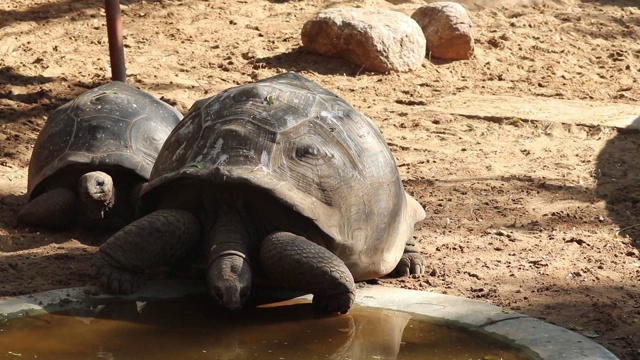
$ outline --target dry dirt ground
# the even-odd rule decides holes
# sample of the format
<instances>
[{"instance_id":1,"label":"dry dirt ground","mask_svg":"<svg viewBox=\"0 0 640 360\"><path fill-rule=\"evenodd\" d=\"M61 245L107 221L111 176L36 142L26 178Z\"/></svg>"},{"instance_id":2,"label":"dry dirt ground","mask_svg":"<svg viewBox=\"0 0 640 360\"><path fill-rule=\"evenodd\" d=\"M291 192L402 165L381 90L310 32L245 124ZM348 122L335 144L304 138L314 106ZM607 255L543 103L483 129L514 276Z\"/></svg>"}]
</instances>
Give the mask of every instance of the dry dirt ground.
<instances>
[{"instance_id":1,"label":"dry dirt ground","mask_svg":"<svg viewBox=\"0 0 640 360\"><path fill-rule=\"evenodd\" d=\"M637 0L568 0L535 7L477 8L471 12L477 39L475 57L468 61L451 62L425 61L421 70L411 73L376 74L361 72L358 66L309 54L302 48L299 35L302 24L318 10L330 6L376 6L411 13L423 3L419 1L336 1L122 0L129 82L177 106L183 113L196 100L230 87L286 71L296 71L335 92L377 122L395 155L407 190L425 206L429 218L417 226L416 238L431 267L427 274L403 279L382 279L378 283L474 298L533 316L590 336L623 359L640 359L640 262L637 249L640 243L640 133L598 126L592 127L511 120L491 121L424 110L425 106L442 97L462 93L539 96L542 102L547 98L595 100L636 105L640 99L640 13ZM16 225L14 216L24 202L28 162L36 136L50 111L88 89L110 80L103 2L99 0L14 0L0 2L0 297L94 283L87 268L91 256L108 234L75 229L60 233Z\"/></svg>"}]
</instances>

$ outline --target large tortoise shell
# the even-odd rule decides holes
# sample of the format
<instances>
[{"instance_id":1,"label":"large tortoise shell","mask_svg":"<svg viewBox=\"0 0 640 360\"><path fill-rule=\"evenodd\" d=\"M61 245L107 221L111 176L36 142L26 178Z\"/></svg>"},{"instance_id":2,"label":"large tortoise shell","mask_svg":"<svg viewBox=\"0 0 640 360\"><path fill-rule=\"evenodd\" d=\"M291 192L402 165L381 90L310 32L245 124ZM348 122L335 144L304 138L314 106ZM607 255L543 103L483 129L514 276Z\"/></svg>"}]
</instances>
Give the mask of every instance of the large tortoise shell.
<instances>
[{"instance_id":1,"label":"large tortoise shell","mask_svg":"<svg viewBox=\"0 0 640 360\"><path fill-rule=\"evenodd\" d=\"M397 265L416 222L424 218L424 210L416 201L405 193L393 155L375 124L336 95L300 75L285 73L253 83L225 90L216 96L197 101L168 138L159 154L148 185L143 192L143 203L151 210L170 184L182 183L188 178L209 181L213 185L224 183L242 183L260 188L314 222L331 239L323 244L345 262L357 280L372 278L387 274Z\"/></svg>"},{"instance_id":2,"label":"large tortoise shell","mask_svg":"<svg viewBox=\"0 0 640 360\"><path fill-rule=\"evenodd\" d=\"M36 141L29 166L28 187L30 198L37 196L53 180L60 186L74 187L79 174L89 171L114 169L135 174L144 179L148 178L160 148L171 131L181 119L182 115L172 107L148 94L122 82L111 82L86 92L58 108L50 114Z\"/></svg>"}]
</instances>

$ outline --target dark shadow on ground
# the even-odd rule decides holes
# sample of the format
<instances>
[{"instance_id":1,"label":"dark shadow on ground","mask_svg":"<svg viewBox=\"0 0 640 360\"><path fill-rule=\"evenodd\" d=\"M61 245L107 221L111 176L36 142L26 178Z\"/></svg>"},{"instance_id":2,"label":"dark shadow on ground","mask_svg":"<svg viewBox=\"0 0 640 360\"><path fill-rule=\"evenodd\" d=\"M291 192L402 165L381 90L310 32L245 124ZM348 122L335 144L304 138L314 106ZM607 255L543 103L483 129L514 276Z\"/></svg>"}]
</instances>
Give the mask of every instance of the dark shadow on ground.
<instances>
[{"instance_id":1,"label":"dark shadow on ground","mask_svg":"<svg viewBox=\"0 0 640 360\"><path fill-rule=\"evenodd\" d=\"M50 112L87 91L111 81L110 79L103 76L96 76L94 81L88 82L77 81L63 77L28 76L15 71L13 67L1 67L0 72L0 123L15 123L36 118L47 117ZM129 83L143 91L167 91L189 87L185 85L164 83L148 82L142 79L134 84L130 79ZM29 87L33 91L26 93L21 93L18 87ZM168 102L172 105L176 105L169 99ZM65 85L61 86L64 81Z\"/></svg>"},{"instance_id":2,"label":"dark shadow on ground","mask_svg":"<svg viewBox=\"0 0 640 360\"><path fill-rule=\"evenodd\" d=\"M104 7L104 1L96 0L67 0L65 1L54 1L46 3L23 10L0 10L0 27L9 26L16 22L35 21L35 22L48 20L67 16L75 12L90 8Z\"/></svg>"},{"instance_id":3,"label":"dark shadow on ground","mask_svg":"<svg viewBox=\"0 0 640 360\"><path fill-rule=\"evenodd\" d=\"M73 240L88 246L99 246L110 236L116 231L112 230L85 228L75 225L63 230L57 230L27 226L17 223L13 224L3 224L2 228L7 235L0 235L0 252L8 255L26 250L30 250L54 244L62 244L68 241ZM4 199L0 198L0 205ZM15 209L16 214L18 209Z\"/></svg>"},{"instance_id":4,"label":"dark shadow on ground","mask_svg":"<svg viewBox=\"0 0 640 360\"><path fill-rule=\"evenodd\" d=\"M32 21L36 22L65 17L69 16L77 12L93 8L104 8L104 0L65 0L63 1L52 1L24 10L0 10L0 28L11 25L18 22ZM141 0L121 0L121 5L128 5L139 2ZM146 0L146 2L153 3L158 3L163 0Z\"/></svg>"},{"instance_id":5,"label":"dark shadow on ground","mask_svg":"<svg viewBox=\"0 0 640 360\"><path fill-rule=\"evenodd\" d=\"M637 7L638 5L638 1L636 0L581 0L582 3L590 3L606 5L624 7Z\"/></svg>"},{"instance_id":6,"label":"dark shadow on ground","mask_svg":"<svg viewBox=\"0 0 640 360\"><path fill-rule=\"evenodd\" d=\"M255 60L254 68L264 67L289 71L300 72L311 72L323 75L328 75L343 74L347 76L355 76L366 73L361 66L357 66L341 59L326 57L314 54L307 51L301 46L289 52L279 54L274 56L259 58Z\"/></svg>"},{"instance_id":7,"label":"dark shadow on ground","mask_svg":"<svg viewBox=\"0 0 640 360\"><path fill-rule=\"evenodd\" d=\"M22 121L28 121L40 117L47 116L49 112L69 101L81 93L97 85L71 81L65 91L60 93L56 93L50 89L50 85L63 81L68 82L67 79L56 78L41 76L29 76L16 72L14 68L10 67L0 68L0 123L14 123ZM31 92L23 93L17 88L30 86Z\"/></svg>"},{"instance_id":8,"label":"dark shadow on ground","mask_svg":"<svg viewBox=\"0 0 640 360\"><path fill-rule=\"evenodd\" d=\"M640 26L640 14L628 12L620 12L604 11L604 8L601 13L592 18L585 18L579 15L573 14L569 11L560 11L555 14L556 18L568 23L580 23L584 26L577 26L573 31L578 31L595 38L606 40L610 40L617 37L629 37L635 39L638 35L635 27ZM592 4L597 7L614 6L622 8L638 6L638 0L582 0L582 4ZM619 61L625 57L626 49L620 49L620 54L604 54ZM608 32L604 32L600 23L611 23L612 31Z\"/></svg>"},{"instance_id":9,"label":"dark shadow on ground","mask_svg":"<svg viewBox=\"0 0 640 360\"><path fill-rule=\"evenodd\" d=\"M36 292L90 284L94 281L91 275L90 260L94 251L87 247L77 248L67 248L62 244L43 247L38 254L6 253L0 253L0 276L2 280L0 284L0 296L14 296L28 294Z\"/></svg>"},{"instance_id":10,"label":"dark shadow on ground","mask_svg":"<svg viewBox=\"0 0 640 360\"><path fill-rule=\"evenodd\" d=\"M405 189L422 204L428 204L428 218L445 232L452 228L463 228L472 233L480 234L486 232L489 225L487 221L492 220L490 226L495 229L507 229L511 231L528 233L585 226L601 227L602 223L596 211L590 206L599 200L593 190L579 185L566 185L564 179L539 178L528 176L499 176L497 177L467 178L452 180L428 179L413 179L404 181ZM565 201L578 203L561 211L549 209L542 205L537 209L528 210L523 201L535 201L536 196L541 204L549 204ZM473 198L485 198L482 203L468 203L469 196ZM459 206L459 204L468 204L468 206Z\"/></svg>"},{"instance_id":11,"label":"dark shadow on ground","mask_svg":"<svg viewBox=\"0 0 640 360\"><path fill-rule=\"evenodd\" d=\"M42 76L43 75L32 76L24 75L16 72L14 68L8 66L0 68L0 84L3 83L7 84L10 83L14 85L27 85L44 84L49 83L55 81L55 78Z\"/></svg>"},{"instance_id":12,"label":"dark shadow on ground","mask_svg":"<svg viewBox=\"0 0 640 360\"><path fill-rule=\"evenodd\" d=\"M626 130L620 132L606 144L598 156L597 161L598 182L597 187L597 195L605 201L610 218L619 226L621 235L627 235L633 240L636 247L640 247L640 132L636 130ZM640 126L640 116L632 126Z\"/></svg>"},{"instance_id":13,"label":"dark shadow on ground","mask_svg":"<svg viewBox=\"0 0 640 360\"><path fill-rule=\"evenodd\" d=\"M638 305L640 301L640 287L627 288L620 286L576 286L560 284L553 288L544 290L557 294L552 301L534 303L515 310L525 315L540 319L555 325L568 329L586 336L608 349L622 360L635 360L640 359L640 338L637 331L637 323L640 319L640 309ZM588 300L577 301L574 299L585 299L584 295L576 296L572 294L589 294ZM525 289L522 296L527 296Z\"/></svg>"}]
</instances>

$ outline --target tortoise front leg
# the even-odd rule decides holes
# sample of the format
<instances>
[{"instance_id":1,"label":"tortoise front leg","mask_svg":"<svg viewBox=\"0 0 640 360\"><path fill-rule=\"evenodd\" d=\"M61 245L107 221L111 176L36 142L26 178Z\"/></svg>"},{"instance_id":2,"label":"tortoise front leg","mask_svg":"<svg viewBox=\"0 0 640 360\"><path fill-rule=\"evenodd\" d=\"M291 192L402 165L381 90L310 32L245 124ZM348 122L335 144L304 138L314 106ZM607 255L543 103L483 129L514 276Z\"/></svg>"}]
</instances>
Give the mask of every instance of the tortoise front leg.
<instances>
[{"instance_id":1,"label":"tortoise front leg","mask_svg":"<svg viewBox=\"0 0 640 360\"><path fill-rule=\"evenodd\" d=\"M286 232L276 232L267 236L263 242L260 251L261 265L266 275L276 283L302 290L313 294L313 306L315 311L321 313L347 313L355 299L355 283L352 275L343 261L330 251L302 237Z\"/></svg>"},{"instance_id":2,"label":"tortoise front leg","mask_svg":"<svg viewBox=\"0 0 640 360\"><path fill-rule=\"evenodd\" d=\"M100 248L94 259L92 266L95 277L99 279L101 285L115 293L121 293L128 294L136 291L139 286L137 276L144 271L160 267L173 265L182 260L195 250L200 238L200 225L196 217L189 212L182 210L167 209L156 211L144 217L133 222L110 237Z\"/></svg>"},{"instance_id":3,"label":"tortoise front leg","mask_svg":"<svg viewBox=\"0 0 640 360\"><path fill-rule=\"evenodd\" d=\"M54 188L40 195L32 200L21 209L17 216L17 221L27 225L59 229L66 227L71 223L75 216L76 209L76 196L71 190L64 188Z\"/></svg>"}]
</instances>

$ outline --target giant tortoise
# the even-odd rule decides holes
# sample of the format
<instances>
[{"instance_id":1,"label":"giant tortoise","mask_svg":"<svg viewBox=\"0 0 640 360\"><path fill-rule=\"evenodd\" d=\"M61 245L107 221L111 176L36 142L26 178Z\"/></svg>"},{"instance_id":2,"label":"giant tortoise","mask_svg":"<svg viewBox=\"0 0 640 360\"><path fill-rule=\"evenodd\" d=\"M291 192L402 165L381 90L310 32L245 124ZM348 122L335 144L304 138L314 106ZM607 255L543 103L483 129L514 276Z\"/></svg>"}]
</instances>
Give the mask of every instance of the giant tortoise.
<instances>
[{"instance_id":1,"label":"giant tortoise","mask_svg":"<svg viewBox=\"0 0 640 360\"><path fill-rule=\"evenodd\" d=\"M18 221L27 225L54 228L63 228L78 220L85 225L112 228L119 228L133 220L134 210L142 185L148 178L157 155L165 139L183 116L174 108L150 95L122 82L111 82L88 91L58 108L50 114L36 141L28 170L28 189L29 203L18 213Z\"/></svg>"},{"instance_id":2,"label":"giant tortoise","mask_svg":"<svg viewBox=\"0 0 640 360\"><path fill-rule=\"evenodd\" d=\"M402 275L424 272L424 263L414 244L412 236L415 223L426 217L423 208L404 190L393 155L375 124L336 95L300 75L287 73L226 90L213 97L197 101L169 137L161 150L141 199L142 217L116 233L102 245L94 261L95 274L103 285L114 292L131 293L138 287L138 275L145 270L178 263L195 253L205 253L208 261L206 275L210 293L224 308L235 309L242 307L250 293L253 278L258 276L274 285L290 287L312 293L314 310L326 313L347 312L355 298L355 282L383 276L395 271Z\"/></svg>"}]
</instances>

